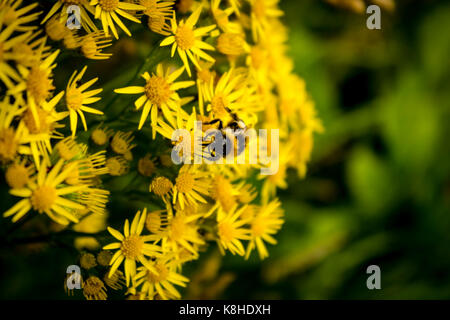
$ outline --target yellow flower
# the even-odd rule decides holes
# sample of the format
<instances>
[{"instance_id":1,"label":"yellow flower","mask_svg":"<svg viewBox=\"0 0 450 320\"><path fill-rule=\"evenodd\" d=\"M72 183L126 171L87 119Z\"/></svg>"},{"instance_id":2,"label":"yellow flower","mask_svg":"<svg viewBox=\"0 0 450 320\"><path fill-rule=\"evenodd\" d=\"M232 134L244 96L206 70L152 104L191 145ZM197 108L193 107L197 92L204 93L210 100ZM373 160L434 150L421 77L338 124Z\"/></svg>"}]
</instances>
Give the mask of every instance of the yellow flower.
<instances>
[{"instance_id":1,"label":"yellow flower","mask_svg":"<svg viewBox=\"0 0 450 320\"><path fill-rule=\"evenodd\" d=\"M10 190L10 194L24 198L17 203L3 214L4 218L13 215L12 221L16 222L23 216L32 209L40 214L45 213L53 220L58 223L66 226L70 221L75 222L79 222L71 210L83 209L84 206L75 201L77 196L88 187L84 185L67 186L63 185L64 180L73 168L76 163L70 164L61 171L64 161L60 159L58 162L47 175L47 166L43 162L37 173L36 181L31 182L26 187L19 189L14 189ZM71 196L70 199L65 196Z\"/></svg>"},{"instance_id":2,"label":"yellow flower","mask_svg":"<svg viewBox=\"0 0 450 320\"><path fill-rule=\"evenodd\" d=\"M278 8L278 4L279 0L249 0L251 5L251 13L252 31L253 39L257 42L260 38L264 37L268 27L269 19L277 18L283 15L283 11Z\"/></svg>"},{"instance_id":3,"label":"yellow flower","mask_svg":"<svg viewBox=\"0 0 450 320\"><path fill-rule=\"evenodd\" d=\"M37 27L25 25L28 23L37 19L42 12L37 12L31 13L31 11L38 6L38 3L32 3L24 7L19 8L23 1L21 0L3 0L0 4L0 12L4 12L3 21L7 26L14 24L16 31L23 32L29 31L34 29Z\"/></svg>"},{"instance_id":4,"label":"yellow flower","mask_svg":"<svg viewBox=\"0 0 450 320\"><path fill-rule=\"evenodd\" d=\"M147 228L153 232L154 239L161 240L161 246L164 253L172 252L178 260L183 251L183 249L188 250L194 257L198 257L198 246L204 244L204 241L198 232L199 227L197 223L202 216L201 214L186 215L184 211L177 211L176 215L174 215L172 206L168 203L166 203L166 210L162 210L153 212L151 217L146 223Z\"/></svg>"},{"instance_id":5,"label":"yellow flower","mask_svg":"<svg viewBox=\"0 0 450 320\"><path fill-rule=\"evenodd\" d=\"M44 102L41 107L35 105L33 98L29 102L29 106L21 109L21 118L17 130L22 133L22 141L29 144L29 147L22 147L19 151L20 153L33 156L34 163L38 167L40 167L40 157L43 157L44 161L49 163L49 155L52 151L52 147L50 141L53 138L61 138L61 135L55 129L65 126L57 123L62 119L66 117L69 114L65 112L56 112L55 109L56 104L60 101L64 93L63 91L62 91L48 102Z\"/></svg>"},{"instance_id":6,"label":"yellow flower","mask_svg":"<svg viewBox=\"0 0 450 320\"><path fill-rule=\"evenodd\" d=\"M48 50L50 49L50 46L45 46L46 42L46 37L41 36L41 31L32 33L28 33L28 36L19 43L14 46L12 50L13 58L17 63L23 66L27 67L31 67L35 65L39 64L41 59L47 57L49 54Z\"/></svg>"},{"instance_id":7,"label":"yellow flower","mask_svg":"<svg viewBox=\"0 0 450 320\"><path fill-rule=\"evenodd\" d=\"M103 31L93 32L89 33L82 37L80 44L80 48L81 52L86 58L96 60L103 60L108 59L113 55L110 53L103 53L101 49L111 46L111 38L105 35Z\"/></svg>"},{"instance_id":8,"label":"yellow flower","mask_svg":"<svg viewBox=\"0 0 450 320\"><path fill-rule=\"evenodd\" d=\"M126 133L119 131L117 131L114 135L112 140L110 144L111 148L115 153L123 155L127 153L129 151L137 145L130 143L134 140L134 136L132 136L132 132L128 132Z\"/></svg>"},{"instance_id":9,"label":"yellow flower","mask_svg":"<svg viewBox=\"0 0 450 320\"><path fill-rule=\"evenodd\" d=\"M25 187L31 180L32 175L35 173L35 169L33 165L26 166L26 161L22 160L13 164L8 167L5 173L5 179L8 185L13 189L20 189Z\"/></svg>"},{"instance_id":10,"label":"yellow flower","mask_svg":"<svg viewBox=\"0 0 450 320\"><path fill-rule=\"evenodd\" d=\"M245 210L247 206L243 206L238 211L236 206L228 212L223 211L220 207L217 216L218 240L217 240L221 253L225 255L225 250L229 250L233 255L236 254L243 256L245 253L241 240L250 240L249 230L243 226L249 222L247 219L242 219L241 216Z\"/></svg>"},{"instance_id":11,"label":"yellow flower","mask_svg":"<svg viewBox=\"0 0 450 320\"><path fill-rule=\"evenodd\" d=\"M15 84L21 81L21 78L17 71L9 65L8 61L13 60L15 55L12 53L12 49L18 44L22 42L31 33L23 33L19 35L11 36L14 32L16 25L14 23L5 28L2 23L2 18L0 15L0 57L1 55L0 64L0 79L5 85L9 89L13 88Z\"/></svg>"},{"instance_id":12,"label":"yellow flower","mask_svg":"<svg viewBox=\"0 0 450 320\"><path fill-rule=\"evenodd\" d=\"M0 163L4 164L13 161L16 157L18 153L23 153L28 149L23 145L27 142L23 138L23 130L15 129L12 125L14 118L21 113L18 107L18 100L14 104L10 104L9 98L4 98L0 103Z\"/></svg>"},{"instance_id":13,"label":"yellow flower","mask_svg":"<svg viewBox=\"0 0 450 320\"><path fill-rule=\"evenodd\" d=\"M158 275L156 275L152 272L144 267L139 268L135 278L135 285L142 293L146 293L148 298L153 298L156 292L162 299L166 300L170 298L181 298L181 295L173 285L177 285L183 287L185 287L189 279L174 271L175 267L173 262L159 259L153 262L149 262L158 270Z\"/></svg>"},{"instance_id":14,"label":"yellow flower","mask_svg":"<svg viewBox=\"0 0 450 320\"><path fill-rule=\"evenodd\" d=\"M91 138L94 143L99 146L105 145L113 134L113 130L109 129L106 127L98 126L97 128L93 130L91 134Z\"/></svg>"},{"instance_id":15,"label":"yellow flower","mask_svg":"<svg viewBox=\"0 0 450 320\"><path fill-rule=\"evenodd\" d=\"M175 112L180 108L180 98L176 91L180 89L190 87L196 83L192 81L183 81L175 82L176 79L182 74L184 69L183 67L171 72L169 67L164 71L162 64L158 64L155 74L150 75L146 71L142 76L147 83L143 86L132 86L113 90L117 93L124 94L139 94L143 93L135 102L136 111L143 107L143 109L138 128L140 130L148 116L149 113L151 113L150 117L152 126L157 124L159 111L161 111L166 119L173 124L175 123L175 118L173 114ZM157 131L153 130L153 137L154 139Z\"/></svg>"},{"instance_id":16,"label":"yellow flower","mask_svg":"<svg viewBox=\"0 0 450 320\"><path fill-rule=\"evenodd\" d=\"M216 84L211 81L210 86L204 93L204 101L209 102L206 108L206 110L211 112L214 119L220 118L225 125L232 120L231 112L239 115L239 117L247 126L256 120L256 113L261 110L261 106L258 106L255 88L249 85L249 82L245 75L237 72L236 69L231 69L222 75Z\"/></svg>"},{"instance_id":17,"label":"yellow flower","mask_svg":"<svg viewBox=\"0 0 450 320\"><path fill-rule=\"evenodd\" d=\"M251 239L248 245L246 253L246 258L247 260L253 249L257 249L260 259L264 259L268 256L268 252L264 242L265 241L273 245L277 243L273 236L281 227L284 222L283 219L283 210L280 208L281 204L276 198L275 200L259 208L259 212L253 217L250 223Z\"/></svg>"},{"instance_id":18,"label":"yellow flower","mask_svg":"<svg viewBox=\"0 0 450 320\"><path fill-rule=\"evenodd\" d=\"M182 20L178 25L176 20L175 13L171 21L171 29L172 35L168 36L161 42L160 46L172 45L171 52L172 58L176 49L190 77L191 75L188 59L199 69L201 69L198 58L201 58L208 61L213 62L216 60L202 50L208 50L215 51L214 47L202 41L202 37L208 35L215 27L215 25L206 26L206 27L195 28L196 25L202 10L202 6L199 6L189 17L187 20Z\"/></svg>"},{"instance_id":19,"label":"yellow flower","mask_svg":"<svg viewBox=\"0 0 450 320\"><path fill-rule=\"evenodd\" d=\"M57 66L54 62L60 51L56 50L44 60L40 62L36 62L31 68L27 68L19 64L17 68L23 79L17 86L11 89L9 93L15 96L19 100L23 99L20 94L21 93L26 90L27 101L31 108L35 105L39 106L49 98L54 88L52 76L52 70ZM34 114L36 121L37 119L36 113Z\"/></svg>"},{"instance_id":20,"label":"yellow flower","mask_svg":"<svg viewBox=\"0 0 450 320\"><path fill-rule=\"evenodd\" d=\"M113 176L120 176L126 173L129 169L129 165L127 161L121 156L116 156L114 157L108 158L106 161L106 166L108 169L109 174Z\"/></svg>"},{"instance_id":21,"label":"yellow flower","mask_svg":"<svg viewBox=\"0 0 450 320\"><path fill-rule=\"evenodd\" d=\"M142 213L138 211L133 220L130 227L128 219L125 221L123 234L116 230L110 227L107 228L111 235L120 242L114 242L102 248L105 250L109 250L118 249L110 261L111 268L109 272L108 277L112 276L125 259L124 266L127 286L129 285L130 279L136 275L136 261L140 262L151 271L158 275L157 269L144 257L146 256L154 258L160 254L160 247L156 245L146 243L147 241L146 236L141 236L147 216L147 209L144 209Z\"/></svg>"},{"instance_id":22,"label":"yellow flower","mask_svg":"<svg viewBox=\"0 0 450 320\"><path fill-rule=\"evenodd\" d=\"M77 127L78 115L81 119L85 132L87 128L85 117L83 111L89 113L103 115L103 112L85 105L94 103L100 100L100 97L93 97L104 89L98 89L87 91L85 91L99 79L95 78L83 84L80 84L81 79L86 72L87 66L85 66L79 74L76 70L72 75L68 83L66 90L66 106L69 112L70 118L70 125L73 138L76 132Z\"/></svg>"},{"instance_id":23,"label":"yellow flower","mask_svg":"<svg viewBox=\"0 0 450 320\"><path fill-rule=\"evenodd\" d=\"M232 15L235 10L231 7L224 9L225 10L220 9L221 0L211 0L211 11L218 26L221 30L225 32L238 33L242 33L242 29L241 25L235 22L229 22L229 16Z\"/></svg>"},{"instance_id":24,"label":"yellow flower","mask_svg":"<svg viewBox=\"0 0 450 320\"><path fill-rule=\"evenodd\" d=\"M65 24L68 19L68 8L72 5L77 5L80 10L80 20L81 25L88 33L92 31L98 30L94 23L91 19L88 13L94 14L94 10L92 6L88 2L88 0L57 0L50 10L41 22L42 25L47 22L50 18L54 16L57 11L60 10L59 16L57 15L58 20Z\"/></svg>"},{"instance_id":25,"label":"yellow flower","mask_svg":"<svg viewBox=\"0 0 450 320\"><path fill-rule=\"evenodd\" d=\"M208 180L209 173L198 170L196 165L183 165L179 172L174 184L173 191L173 204L178 202L181 208L184 209L184 206L190 204L195 204L198 202L206 203L206 200L202 197L209 195L210 183Z\"/></svg>"},{"instance_id":26,"label":"yellow flower","mask_svg":"<svg viewBox=\"0 0 450 320\"><path fill-rule=\"evenodd\" d=\"M151 183L149 189L149 191L154 193L158 196L160 196L165 202L167 201L166 197L170 195L172 191L173 185L171 181L165 177L161 176L154 178Z\"/></svg>"},{"instance_id":27,"label":"yellow flower","mask_svg":"<svg viewBox=\"0 0 450 320\"><path fill-rule=\"evenodd\" d=\"M107 298L106 288L103 283L98 277L94 276L90 276L87 280L83 282L83 294L87 300L106 300Z\"/></svg>"},{"instance_id":28,"label":"yellow flower","mask_svg":"<svg viewBox=\"0 0 450 320\"><path fill-rule=\"evenodd\" d=\"M129 36L131 36L130 32L120 19L118 15L136 23L140 23L140 20L135 17L127 11L133 11L142 10L146 9L143 6L131 3L119 1L120 0L91 0L90 5L95 7L95 18L101 20L102 26L106 36L110 35L109 34L109 27L117 40L118 38L118 34L114 22Z\"/></svg>"}]
</instances>

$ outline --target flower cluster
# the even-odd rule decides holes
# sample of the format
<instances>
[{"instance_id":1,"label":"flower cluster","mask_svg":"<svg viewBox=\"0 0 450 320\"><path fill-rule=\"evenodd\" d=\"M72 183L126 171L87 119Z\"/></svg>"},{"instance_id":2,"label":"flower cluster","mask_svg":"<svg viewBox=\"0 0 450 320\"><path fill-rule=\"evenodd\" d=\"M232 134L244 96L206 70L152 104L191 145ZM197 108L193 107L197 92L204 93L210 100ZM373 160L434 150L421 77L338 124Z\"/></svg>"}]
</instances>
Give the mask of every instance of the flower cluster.
<instances>
[{"instance_id":1,"label":"flower cluster","mask_svg":"<svg viewBox=\"0 0 450 320\"><path fill-rule=\"evenodd\" d=\"M268 257L267 244L276 244L275 236L284 222L282 206L276 194L277 188L287 188L287 170L292 167L303 179L312 152L314 133L322 130L313 102L307 93L304 80L293 72L293 62L286 54L287 29L282 23L278 0L91 0L58 0L53 4L24 3L20 0L0 0L0 162L12 195L21 199L2 214L16 222L29 216L45 214L53 222L78 233L74 245L80 252L80 264L83 269L83 292L86 299L106 299L109 291L125 289L129 298L150 299L174 299L182 297L176 286L185 287L190 280L181 274L183 264L199 258L209 244L216 243L222 255L228 253L248 258L256 251L261 259ZM273 175L260 175L257 170L271 163L184 164L178 166L171 161L171 151L184 141L172 139L175 131L185 129L194 137L212 128L220 130L234 126L239 121L249 128L279 130L279 170ZM54 80L62 55L76 54L86 60L108 60L114 55L105 51L120 37L130 36L135 32L151 32L157 41L148 58L157 50L164 52L164 58L151 65L144 62L136 79L115 88L111 102L103 102L103 89L97 86L98 77L89 77L88 66L76 67L60 89ZM113 212L108 206L108 198L114 198L114 190L139 198L136 215L119 217L125 223L119 228L107 226ZM78 6L81 29L72 30L66 27L72 5ZM199 134L194 124L199 121L204 124ZM122 111L111 116L109 108ZM109 236L98 235L107 228ZM246 144L242 154L250 152Z\"/></svg>"}]
</instances>

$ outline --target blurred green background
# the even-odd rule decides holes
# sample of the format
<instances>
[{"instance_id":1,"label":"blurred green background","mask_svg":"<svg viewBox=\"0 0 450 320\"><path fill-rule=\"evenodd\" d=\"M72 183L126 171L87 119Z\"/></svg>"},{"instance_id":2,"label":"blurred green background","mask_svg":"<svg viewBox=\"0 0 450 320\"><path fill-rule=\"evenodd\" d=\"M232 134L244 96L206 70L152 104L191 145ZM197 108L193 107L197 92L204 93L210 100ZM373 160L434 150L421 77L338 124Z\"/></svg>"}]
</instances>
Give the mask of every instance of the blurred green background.
<instances>
[{"instance_id":1,"label":"blurred green background","mask_svg":"<svg viewBox=\"0 0 450 320\"><path fill-rule=\"evenodd\" d=\"M191 286L184 293L184 298L284 299L450 299L450 125L450 4L446 1L398 1L395 12L382 11L382 30L367 30L366 24L367 15L350 12L318 0L282 1L280 5L285 12L284 21L289 28L290 54L295 61L296 70L306 81L326 130L323 134L317 135L313 156L306 179L299 181L293 171L289 176L289 189L279 192L286 214L286 222L277 237L279 244L269 248L270 258L261 263L255 255L248 260L228 255L221 260L214 248L205 254L206 258L186 266L186 274L192 278ZM0 275L2 287L0 299L20 298L34 299L65 298L63 283L66 265L72 264L77 252L61 245L33 254L1 248ZM368 290L366 268L373 263L381 268L381 290Z\"/></svg>"}]
</instances>

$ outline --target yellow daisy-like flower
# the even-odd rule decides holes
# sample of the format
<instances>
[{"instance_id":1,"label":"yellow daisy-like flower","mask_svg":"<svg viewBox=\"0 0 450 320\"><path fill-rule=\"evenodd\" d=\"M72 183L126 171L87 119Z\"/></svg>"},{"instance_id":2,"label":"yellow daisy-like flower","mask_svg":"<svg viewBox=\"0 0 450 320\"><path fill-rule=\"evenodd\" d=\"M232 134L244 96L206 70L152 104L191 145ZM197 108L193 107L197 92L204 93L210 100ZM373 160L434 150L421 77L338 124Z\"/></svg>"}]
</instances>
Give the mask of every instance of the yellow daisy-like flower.
<instances>
[{"instance_id":1,"label":"yellow daisy-like flower","mask_svg":"<svg viewBox=\"0 0 450 320\"><path fill-rule=\"evenodd\" d=\"M157 65L156 74L151 75L146 71L142 76L146 81L145 86L132 86L113 90L117 93L124 94L143 94L135 102L136 110L143 109L138 127L140 131L150 112L151 124L154 127L157 123L160 110L166 119L175 126L175 118L173 114L180 108L181 100L176 91L180 89L189 87L194 85L195 81L183 81L175 82L184 71L184 66L172 72L167 68L165 72L161 63ZM153 129L153 139L156 135L156 131Z\"/></svg>"},{"instance_id":2,"label":"yellow daisy-like flower","mask_svg":"<svg viewBox=\"0 0 450 320\"><path fill-rule=\"evenodd\" d=\"M228 212L226 212L220 208L217 214L218 241L219 248L222 254L225 254L225 250L229 250L233 255L237 254L242 256L245 254L245 250L242 244L241 240L250 240L250 230L244 227L245 224L248 224L248 219L242 219L241 215L243 214L246 209L246 206L242 206L238 211L236 206Z\"/></svg>"},{"instance_id":3,"label":"yellow daisy-like flower","mask_svg":"<svg viewBox=\"0 0 450 320\"><path fill-rule=\"evenodd\" d=\"M257 214L252 219L250 223L250 231L251 239L248 245L245 258L248 259L249 256L253 249L257 249L260 259L265 259L269 255L266 247L264 241L274 245L277 243L273 236L281 227L284 222L283 217L283 210L280 208L281 204L277 199L263 206L262 206Z\"/></svg>"},{"instance_id":4,"label":"yellow daisy-like flower","mask_svg":"<svg viewBox=\"0 0 450 320\"><path fill-rule=\"evenodd\" d=\"M180 170L176 179L175 184L173 188L173 204L178 202L181 208L184 209L185 205L190 204L194 204L194 205L198 202L207 203L203 196L209 195L210 184L207 180L209 173L199 170L198 170L196 165L184 165Z\"/></svg>"},{"instance_id":5,"label":"yellow daisy-like flower","mask_svg":"<svg viewBox=\"0 0 450 320\"><path fill-rule=\"evenodd\" d=\"M217 26L213 25L197 28L195 28L202 10L202 6L200 6L185 20L183 20L177 25L175 14L171 20L171 29L172 35L168 36L161 42L160 46L165 46L172 45L171 52L172 58L176 50L187 70L189 76L191 76L191 71L189 65L188 59L199 69L201 69L199 62L199 58L212 62L216 62L214 58L213 58L202 50L208 50L215 51L214 47L201 40L203 37L207 35Z\"/></svg>"},{"instance_id":6,"label":"yellow daisy-like flower","mask_svg":"<svg viewBox=\"0 0 450 320\"><path fill-rule=\"evenodd\" d=\"M105 35L103 31L98 31L96 32L88 33L87 35L83 36L80 42L80 48L81 52L86 58L96 60L103 60L108 59L113 55L110 53L103 53L101 49L111 46L111 38Z\"/></svg>"},{"instance_id":7,"label":"yellow daisy-like flower","mask_svg":"<svg viewBox=\"0 0 450 320\"><path fill-rule=\"evenodd\" d=\"M87 280L83 282L83 294L87 300L106 300L107 298L106 288L103 283L98 277L94 276L90 276Z\"/></svg>"},{"instance_id":8,"label":"yellow daisy-like flower","mask_svg":"<svg viewBox=\"0 0 450 320\"><path fill-rule=\"evenodd\" d=\"M156 245L146 243L149 238L145 236L141 236L145 223L147 214L147 209L144 209L142 213L138 211L133 220L130 227L128 219L125 221L123 234L116 230L110 227L107 228L111 235L120 242L114 242L102 248L106 250L118 249L110 261L111 268L108 275L111 279L112 276L124 260L124 271L125 273L127 286L129 285L130 279L136 275L136 261L140 262L152 272L158 275L158 271L144 256L155 257L160 254L160 247Z\"/></svg>"},{"instance_id":9,"label":"yellow daisy-like flower","mask_svg":"<svg viewBox=\"0 0 450 320\"><path fill-rule=\"evenodd\" d=\"M47 57L49 54L50 46L46 46L46 37L41 35L41 31L32 33L28 33L28 36L20 43L14 46L12 50L12 54L14 55L13 59L19 64L26 67L31 67L39 63L40 60Z\"/></svg>"},{"instance_id":10,"label":"yellow daisy-like flower","mask_svg":"<svg viewBox=\"0 0 450 320\"><path fill-rule=\"evenodd\" d=\"M32 3L24 7L19 8L23 1L21 0L3 0L0 4L0 12L4 12L3 22L7 25L15 24L15 30L20 32L24 32L35 29L35 26L27 26L26 24L37 19L41 12L37 12L31 13L31 11L38 6L38 3Z\"/></svg>"},{"instance_id":11,"label":"yellow daisy-like flower","mask_svg":"<svg viewBox=\"0 0 450 320\"><path fill-rule=\"evenodd\" d=\"M214 119L219 118L225 123L227 123L232 120L230 112L238 114L240 119L244 121L247 126L256 121L256 113L261 110L262 107L256 103L257 99L255 87L250 86L247 77L243 74L238 73L235 68L229 71L224 73L216 84L211 81L209 88L203 92L203 99L207 104L206 110L211 112Z\"/></svg>"},{"instance_id":12,"label":"yellow daisy-like flower","mask_svg":"<svg viewBox=\"0 0 450 320\"><path fill-rule=\"evenodd\" d=\"M68 164L62 171L64 160L60 159L48 174L47 167L44 162L39 169L37 175L36 180L29 183L26 187L18 189L11 189L9 194L24 198L17 203L3 214L4 218L14 215L12 219L13 223L17 221L32 209L41 214L45 213L53 220L59 224L66 225L71 221L77 223L78 221L72 210L80 210L85 207L73 199L89 186L83 184L71 186L64 185L63 182L76 165L76 163Z\"/></svg>"},{"instance_id":13,"label":"yellow daisy-like flower","mask_svg":"<svg viewBox=\"0 0 450 320\"><path fill-rule=\"evenodd\" d=\"M14 104L10 104L9 98L4 98L0 103L0 163L3 164L13 161L16 157L18 153L23 153L26 147L22 145L26 143L23 138L23 130L18 130L13 127L12 123L15 117L20 114L17 100Z\"/></svg>"},{"instance_id":14,"label":"yellow daisy-like flower","mask_svg":"<svg viewBox=\"0 0 450 320\"><path fill-rule=\"evenodd\" d=\"M93 97L103 91L102 88L88 91L85 91L99 79L95 78L81 85L79 83L86 71L87 67L86 65L79 74L77 70L73 73L68 83L66 91L66 104L70 117L70 125L73 138L76 132L77 127L78 115L81 119L85 132L87 128L85 117L82 111L89 113L100 115L103 115L103 112L85 105L94 103L100 100L100 97Z\"/></svg>"},{"instance_id":15,"label":"yellow daisy-like flower","mask_svg":"<svg viewBox=\"0 0 450 320\"><path fill-rule=\"evenodd\" d=\"M56 67L56 63L54 63L60 51L56 50L44 60L36 63L31 68L27 68L19 64L17 68L23 79L18 85L9 91L9 93L15 96L19 100L23 99L21 93L26 90L27 97L27 101L32 109L34 109L34 105L39 106L50 97L54 88L52 76L52 70ZM36 111L32 110L36 122L37 120Z\"/></svg>"},{"instance_id":16,"label":"yellow daisy-like flower","mask_svg":"<svg viewBox=\"0 0 450 320\"><path fill-rule=\"evenodd\" d=\"M170 35L170 27L168 22L173 15L174 11L173 6L175 2L174 0L162 0L164 1L156 0L137 0L139 4L145 7L144 14L148 16L148 27L154 32L166 36Z\"/></svg>"},{"instance_id":17,"label":"yellow daisy-like flower","mask_svg":"<svg viewBox=\"0 0 450 320\"><path fill-rule=\"evenodd\" d=\"M60 22L65 24L68 19L68 8L72 5L77 5L80 10L80 20L81 25L86 32L96 31L98 30L88 13L94 14L94 10L87 0L57 0L57 1L50 10L41 22L43 24L56 14L58 10L60 11L59 15L56 15Z\"/></svg>"},{"instance_id":18,"label":"yellow daisy-like flower","mask_svg":"<svg viewBox=\"0 0 450 320\"><path fill-rule=\"evenodd\" d=\"M117 0L91 0L90 5L95 7L95 18L101 20L102 26L106 36L110 35L109 34L109 28L117 40L118 38L118 33L116 28L114 22L129 36L131 36L130 32L120 19L118 15L136 23L140 23L139 19L138 19L127 11L145 10L145 7L135 4L121 1Z\"/></svg>"},{"instance_id":19,"label":"yellow daisy-like flower","mask_svg":"<svg viewBox=\"0 0 450 320\"><path fill-rule=\"evenodd\" d=\"M49 155L52 151L51 138L62 138L61 134L56 131L57 128L65 127L57 122L68 116L68 112L56 112L55 109L56 104L60 101L64 93L63 91L47 102L43 102L42 106L36 106L33 99L30 99L28 105L20 110L21 114L21 119L18 126L17 131L22 133L21 141L26 144L29 144L29 147L22 147L19 151L21 154L32 155L36 166L40 168L40 157L43 157L45 162L49 163Z\"/></svg>"},{"instance_id":20,"label":"yellow daisy-like flower","mask_svg":"<svg viewBox=\"0 0 450 320\"><path fill-rule=\"evenodd\" d=\"M257 41L264 36L269 24L269 19L277 18L283 15L283 11L278 8L278 4L279 0L249 0L251 5L251 14L252 30L253 40Z\"/></svg>"},{"instance_id":21,"label":"yellow daisy-like flower","mask_svg":"<svg viewBox=\"0 0 450 320\"><path fill-rule=\"evenodd\" d=\"M24 39L30 35L30 33L25 33L12 37L11 36L15 30L16 24L14 23L10 25L5 28L2 23L2 18L0 15L0 75L0 79L5 85L9 89L13 88L15 84L21 81L21 77L15 69L9 65L8 61L13 60L15 57L12 50L16 45L22 43Z\"/></svg>"},{"instance_id":22,"label":"yellow daisy-like flower","mask_svg":"<svg viewBox=\"0 0 450 320\"><path fill-rule=\"evenodd\" d=\"M139 291L146 294L148 298L153 298L157 292L162 299L167 300L173 297L178 299L182 297L173 285L177 285L183 287L185 287L189 279L176 272L174 263L170 261L164 261L160 259L153 262L151 262L158 271L158 275L156 275L152 272L144 267L139 268L135 278L135 284L136 288L140 287Z\"/></svg>"}]
</instances>

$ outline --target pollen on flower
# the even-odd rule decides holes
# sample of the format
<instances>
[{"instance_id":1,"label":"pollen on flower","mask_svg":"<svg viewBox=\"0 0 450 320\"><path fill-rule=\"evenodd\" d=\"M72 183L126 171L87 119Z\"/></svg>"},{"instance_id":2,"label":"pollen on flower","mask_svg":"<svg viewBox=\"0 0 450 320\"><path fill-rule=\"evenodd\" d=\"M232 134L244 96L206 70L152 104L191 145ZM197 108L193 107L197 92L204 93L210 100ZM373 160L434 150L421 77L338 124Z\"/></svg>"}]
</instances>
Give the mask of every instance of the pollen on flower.
<instances>
[{"instance_id":1,"label":"pollen on flower","mask_svg":"<svg viewBox=\"0 0 450 320\"><path fill-rule=\"evenodd\" d=\"M72 87L67 90L66 95L66 103L68 108L73 110L76 111L80 109L83 103L83 97L82 92L80 89L75 87Z\"/></svg>"},{"instance_id":2,"label":"pollen on flower","mask_svg":"<svg viewBox=\"0 0 450 320\"><path fill-rule=\"evenodd\" d=\"M178 190L183 193L187 193L191 191L193 189L195 181L193 175L188 172L181 172L176 179L176 184L175 184Z\"/></svg>"},{"instance_id":3,"label":"pollen on flower","mask_svg":"<svg viewBox=\"0 0 450 320\"><path fill-rule=\"evenodd\" d=\"M105 11L114 11L117 9L119 2L119 0L98 0L98 2L101 8Z\"/></svg>"},{"instance_id":4,"label":"pollen on flower","mask_svg":"<svg viewBox=\"0 0 450 320\"><path fill-rule=\"evenodd\" d=\"M47 73L38 66L31 67L31 69L29 74L27 78L27 90L33 97L38 104L42 103L44 101L49 97L51 92L54 88L52 79L50 79Z\"/></svg>"},{"instance_id":5,"label":"pollen on flower","mask_svg":"<svg viewBox=\"0 0 450 320\"><path fill-rule=\"evenodd\" d=\"M211 101L211 107L214 114L219 118L220 118L228 114L225 108L227 105L226 97L222 94L219 93L214 96Z\"/></svg>"},{"instance_id":6,"label":"pollen on flower","mask_svg":"<svg viewBox=\"0 0 450 320\"><path fill-rule=\"evenodd\" d=\"M62 23L59 20L55 15L54 17L49 20L45 25L45 30L50 39L54 41L59 41L63 39L67 31L66 26Z\"/></svg>"},{"instance_id":7,"label":"pollen on flower","mask_svg":"<svg viewBox=\"0 0 450 320\"><path fill-rule=\"evenodd\" d=\"M32 205L33 209L39 212L40 213L50 210L54 203L57 197L56 190L54 187L46 185L42 185L33 192L30 200Z\"/></svg>"},{"instance_id":8,"label":"pollen on flower","mask_svg":"<svg viewBox=\"0 0 450 320\"><path fill-rule=\"evenodd\" d=\"M163 196L169 193L170 190L172 189L173 185L171 181L165 177L160 176L153 179L150 186L150 190L159 196Z\"/></svg>"},{"instance_id":9,"label":"pollen on flower","mask_svg":"<svg viewBox=\"0 0 450 320\"><path fill-rule=\"evenodd\" d=\"M104 266L108 266L112 257L112 255L110 251L102 250L97 255L97 261L99 265Z\"/></svg>"},{"instance_id":10,"label":"pollen on flower","mask_svg":"<svg viewBox=\"0 0 450 320\"><path fill-rule=\"evenodd\" d=\"M38 118L39 119L35 119L31 110L32 109L27 109L23 116L23 120L30 133L33 134L45 133L50 131L50 125L47 121L48 112L47 112L40 107L36 108ZM37 120L38 124L37 126L36 120Z\"/></svg>"},{"instance_id":11,"label":"pollen on flower","mask_svg":"<svg viewBox=\"0 0 450 320\"><path fill-rule=\"evenodd\" d=\"M160 106L168 101L172 93L170 86L164 78L154 75L146 82L145 88L145 93L150 102L155 105Z\"/></svg>"},{"instance_id":12,"label":"pollen on flower","mask_svg":"<svg viewBox=\"0 0 450 320\"><path fill-rule=\"evenodd\" d=\"M220 238L221 239L226 242L227 242L231 241L235 239L235 227L228 221L223 221L218 224L218 234Z\"/></svg>"},{"instance_id":13,"label":"pollen on flower","mask_svg":"<svg viewBox=\"0 0 450 320\"><path fill-rule=\"evenodd\" d=\"M135 259L137 259L142 253L143 248L144 244L142 238L137 235L130 235L130 236L126 238L122 241L121 250L123 254L126 258Z\"/></svg>"},{"instance_id":14,"label":"pollen on flower","mask_svg":"<svg viewBox=\"0 0 450 320\"><path fill-rule=\"evenodd\" d=\"M156 283L167 280L170 271L169 270L165 264L159 262L157 263L156 263L155 267L158 273L158 275L150 271L147 271L147 277L148 281L152 283Z\"/></svg>"},{"instance_id":15,"label":"pollen on flower","mask_svg":"<svg viewBox=\"0 0 450 320\"><path fill-rule=\"evenodd\" d=\"M183 25L178 28L176 35L175 36L175 37L177 44L182 50L186 50L190 49L194 46L195 42L195 35L193 29L187 25Z\"/></svg>"},{"instance_id":16,"label":"pollen on flower","mask_svg":"<svg viewBox=\"0 0 450 320\"><path fill-rule=\"evenodd\" d=\"M80 263L81 267L87 270L88 270L98 265L97 264L97 263L94 255L90 253L85 253L81 255L80 259Z\"/></svg>"}]
</instances>

